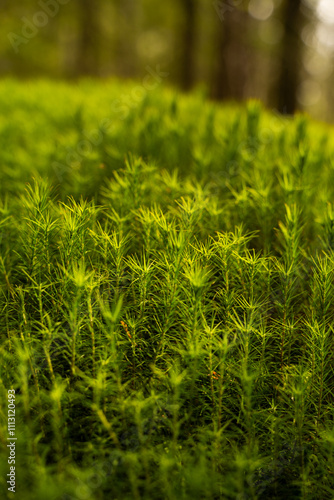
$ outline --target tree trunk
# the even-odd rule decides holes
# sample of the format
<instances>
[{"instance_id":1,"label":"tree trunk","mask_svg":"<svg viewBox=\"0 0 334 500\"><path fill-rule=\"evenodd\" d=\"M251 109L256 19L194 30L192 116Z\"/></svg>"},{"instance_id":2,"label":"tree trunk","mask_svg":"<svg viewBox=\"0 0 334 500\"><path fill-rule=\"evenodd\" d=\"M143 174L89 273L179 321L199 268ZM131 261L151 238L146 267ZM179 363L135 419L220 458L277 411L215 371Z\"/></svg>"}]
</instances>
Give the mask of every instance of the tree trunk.
<instances>
[{"instance_id":1,"label":"tree trunk","mask_svg":"<svg viewBox=\"0 0 334 500\"><path fill-rule=\"evenodd\" d=\"M78 44L77 67L77 73L84 75L97 75L99 71L99 35L100 31L99 20L99 4L98 0L80 0L78 8L79 10L79 26L80 32Z\"/></svg>"},{"instance_id":2,"label":"tree trunk","mask_svg":"<svg viewBox=\"0 0 334 500\"><path fill-rule=\"evenodd\" d=\"M135 0L117 0L116 4L117 20L116 51L116 64L117 72L120 76L129 78L137 75L137 52L136 45L138 30L138 11L140 7Z\"/></svg>"},{"instance_id":3,"label":"tree trunk","mask_svg":"<svg viewBox=\"0 0 334 500\"><path fill-rule=\"evenodd\" d=\"M280 74L278 80L278 88L277 92L278 98L278 110L283 113L292 114L296 111L297 105L297 93L300 80L300 72L302 52L302 42L300 38L300 34L303 24L303 16L301 12L301 0L286 0L283 9L283 23L285 30L281 51L280 62Z\"/></svg>"},{"instance_id":4,"label":"tree trunk","mask_svg":"<svg viewBox=\"0 0 334 500\"><path fill-rule=\"evenodd\" d=\"M216 100L231 99L242 100L245 96L245 92L246 82L249 75L249 65L251 61L251 57L250 50L247 46L247 33L248 25L246 13L236 8L226 10L218 27L217 52L213 67L213 80L211 96Z\"/></svg>"},{"instance_id":5,"label":"tree trunk","mask_svg":"<svg viewBox=\"0 0 334 500\"><path fill-rule=\"evenodd\" d=\"M195 76L195 53L196 31L196 5L195 0L182 0L185 18L185 22L182 42L183 50L181 62L182 67L181 70L181 83L183 90L190 90L194 84Z\"/></svg>"}]
</instances>

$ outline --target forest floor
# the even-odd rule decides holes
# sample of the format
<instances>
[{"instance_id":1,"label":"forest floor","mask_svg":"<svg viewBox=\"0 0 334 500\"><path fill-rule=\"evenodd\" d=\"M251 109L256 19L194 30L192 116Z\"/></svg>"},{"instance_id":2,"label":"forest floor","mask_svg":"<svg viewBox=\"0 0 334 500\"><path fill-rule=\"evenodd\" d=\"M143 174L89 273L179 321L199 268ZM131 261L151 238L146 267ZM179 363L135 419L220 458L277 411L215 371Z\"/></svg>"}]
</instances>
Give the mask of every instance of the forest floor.
<instances>
[{"instance_id":1,"label":"forest floor","mask_svg":"<svg viewBox=\"0 0 334 500\"><path fill-rule=\"evenodd\" d=\"M14 490L20 500L148 499L332 499L334 495L333 367L334 263L334 133L331 127L311 121L307 116L283 117L264 109L257 100L240 105L211 103L201 91L185 96L163 87L137 95L132 83L83 81L76 85L40 81L24 83L6 79L0 83L0 389L1 393L0 434L0 486L4 498L14 498Z\"/></svg>"}]
</instances>

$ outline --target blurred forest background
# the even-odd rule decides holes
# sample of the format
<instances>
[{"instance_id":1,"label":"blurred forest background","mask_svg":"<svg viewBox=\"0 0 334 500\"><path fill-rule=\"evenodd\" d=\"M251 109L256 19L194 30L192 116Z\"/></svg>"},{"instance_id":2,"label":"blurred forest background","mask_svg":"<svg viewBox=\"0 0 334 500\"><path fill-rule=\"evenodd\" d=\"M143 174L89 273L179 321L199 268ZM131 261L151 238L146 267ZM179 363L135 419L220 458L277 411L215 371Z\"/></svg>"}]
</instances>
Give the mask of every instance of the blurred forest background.
<instances>
[{"instance_id":1,"label":"blurred forest background","mask_svg":"<svg viewBox=\"0 0 334 500\"><path fill-rule=\"evenodd\" d=\"M326 121L334 121L333 63L334 39L334 0L170 0L163 2L148 0L22 0L18 2L0 0L1 12L0 75L26 78L43 76L73 79L83 76L141 78L147 74L147 66L169 73L168 83L187 91L199 85L203 87L209 97L219 100L228 99L242 100L252 97L260 98L269 108L274 108L284 113L292 113L298 109L306 111L316 118Z\"/></svg>"}]
</instances>

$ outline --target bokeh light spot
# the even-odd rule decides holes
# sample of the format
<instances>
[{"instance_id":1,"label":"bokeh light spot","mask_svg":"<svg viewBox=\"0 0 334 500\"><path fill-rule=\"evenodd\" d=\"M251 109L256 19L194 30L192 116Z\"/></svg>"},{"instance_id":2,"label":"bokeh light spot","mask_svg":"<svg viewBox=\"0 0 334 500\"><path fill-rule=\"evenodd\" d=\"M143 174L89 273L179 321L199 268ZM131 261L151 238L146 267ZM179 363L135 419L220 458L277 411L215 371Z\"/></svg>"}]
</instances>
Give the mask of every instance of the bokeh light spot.
<instances>
[{"instance_id":1,"label":"bokeh light spot","mask_svg":"<svg viewBox=\"0 0 334 500\"><path fill-rule=\"evenodd\" d=\"M272 14L274 10L274 4L272 0L250 0L249 4L248 9L249 14L254 18L258 20L264 21L268 19Z\"/></svg>"}]
</instances>

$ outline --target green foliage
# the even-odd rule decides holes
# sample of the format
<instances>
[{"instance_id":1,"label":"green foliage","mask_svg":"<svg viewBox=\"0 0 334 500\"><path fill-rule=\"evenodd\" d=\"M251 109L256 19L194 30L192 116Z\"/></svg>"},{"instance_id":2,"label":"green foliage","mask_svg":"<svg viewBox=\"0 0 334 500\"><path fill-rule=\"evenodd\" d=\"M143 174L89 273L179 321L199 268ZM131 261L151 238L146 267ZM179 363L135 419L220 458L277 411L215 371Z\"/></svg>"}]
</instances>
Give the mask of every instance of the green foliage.
<instances>
[{"instance_id":1,"label":"green foliage","mask_svg":"<svg viewBox=\"0 0 334 500\"><path fill-rule=\"evenodd\" d=\"M333 222L333 132L300 116L287 120L265 111L258 102L251 102L244 108L208 104L201 95L179 96L169 90L148 93L137 107L128 108L127 118L110 118L104 114L122 89L117 83L100 84L84 81L74 87L40 82L29 88L13 81L1 83L0 138L7 147L1 148L0 259L1 354L0 389L3 403L7 401L7 389L16 389L16 454L17 493L21 499L203 499L332 498L334 493L333 468ZM7 493L7 408L2 404L0 486Z\"/></svg>"}]
</instances>

